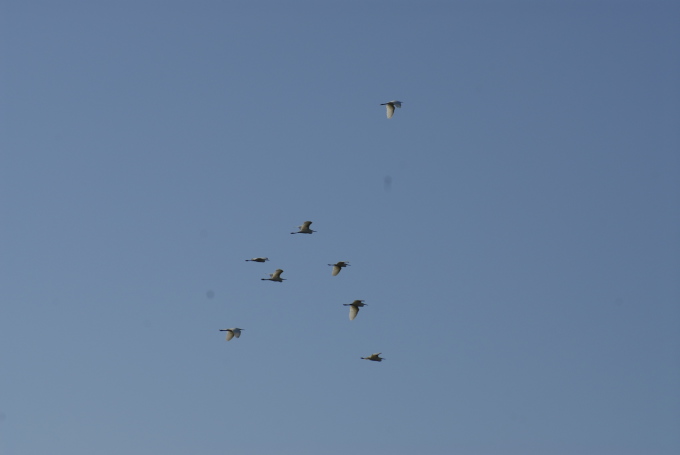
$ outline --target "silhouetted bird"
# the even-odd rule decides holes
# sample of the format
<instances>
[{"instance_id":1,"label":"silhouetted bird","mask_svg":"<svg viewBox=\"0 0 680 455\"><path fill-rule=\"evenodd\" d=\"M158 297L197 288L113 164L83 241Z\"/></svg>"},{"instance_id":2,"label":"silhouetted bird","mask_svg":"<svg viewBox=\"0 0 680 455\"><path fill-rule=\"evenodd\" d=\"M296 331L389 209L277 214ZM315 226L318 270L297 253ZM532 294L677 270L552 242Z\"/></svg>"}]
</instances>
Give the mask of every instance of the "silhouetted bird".
<instances>
[{"instance_id":1,"label":"silhouetted bird","mask_svg":"<svg viewBox=\"0 0 680 455\"><path fill-rule=\"evenodd\" d=\"M263 263L269 260L268 258L264 257L256 257L258 258L254 258L245 260L245 261L249 261Z\"/></svg>"},{"instance_id":2,"label":"silhouetted bird","mask_svg":"<svg viewBox=\"0 0 680 455\"><path fill-rule=\"evenodd\" d=\"M361 357L361 359L363 359L380 362L384 359L379 356L382 353L374 353L367 357Z\"/></svg>"}]
</instances>

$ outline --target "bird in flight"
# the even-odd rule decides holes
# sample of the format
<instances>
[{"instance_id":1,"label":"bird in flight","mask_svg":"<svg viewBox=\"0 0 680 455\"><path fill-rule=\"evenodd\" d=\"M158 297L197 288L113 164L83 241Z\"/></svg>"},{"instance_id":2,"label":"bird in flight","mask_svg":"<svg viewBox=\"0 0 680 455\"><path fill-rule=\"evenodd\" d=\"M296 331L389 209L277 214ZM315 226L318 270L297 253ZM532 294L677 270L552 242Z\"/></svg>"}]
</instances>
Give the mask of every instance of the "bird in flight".
<instances>
[{"instance_id":1,"label":"bird in flight","mask_svg":"<svg viewBox=\"0 0 680 455\"><path fill-rule=\"evenodd\" d=\"M226 341L230 341L233 337L239 338L243 329L239 328L231 328L227 329L220 329L220 331L222 331L227 332L226 337Z\"/></svg>"},{"instance_id":2,"label":"bird in flight","mask_svg":"<svg viewBox=\"0 0 680 455\"><path fill-rule=\"evenodd\" d=\"M276 269L274 273L270 274L270 278L261 278L261 280L267 280L277 282L281 282L285 280L287 280L280 277L280 276L283 271L282 269Z\"/></svg>"},{"instance_id":3,"label":"bird in flight","mask_svg":"<svg viewBox=\"0 0 680 455\"><path fill-rule=\"evenodd\" d=\"M359 311L360 307L366 306L366 305L363 300L355 300L351 303L347 304L342 304L345 306L350 306L349 313L349 318L350 320L354 320L357 315Z\"/></svg>"},{"instance_id":4,"label":"bird in flight","mask_svg":"<svg viewBox=\"0 0 680 455\"><path fill-rule=\"evenodd\" d=\"M380 357L380 354L382 353L374 353L367 357L361 357L361 359L363 359L380 362L385 358Z\"/></svg>"},{"instance_id":5,"label":"bird in flight","mask_svg":"<svg viewBox=\"0 0 680 455\"><path fill-rule=\"evenodd\" d=\"M298 227L300 229L296 232L291 232L291 234L297 234L299 233L304 234L311 234L316 231L310 229L310 227L309 227L312 223L312 221L305 221L302 225Z\"/></svg>"},{"instance_id":6,"label":"bird in flight","mask_svg":"<svg viewBox=\"0 0 680 455\"><path fill-rule=\"evenodd\" d=\"M248 259L244 261L249 261L263 263L269 260L267 257L255 257L257 258Z\"/></svg>"},{"instance_id":7,"label":"bird in flight","mask_svg":"<svg viewBox=\"0 0 680 455\"><path fill-rule=\"evenodd\" d=\"M391 119L394 113L395 109L395 107L397 108L401 108L401 106L402 102L400 101L394 100L389 102L380 104L386 106L386 114L388 119Z\"/></svg>"},{"instance_id":8,"label":"bird in flight","mask_svg":"<svg viewBox=\"0 0 680 455\"><path fill-rule=\"evenodd\" d=\"M343 268L350 265L347 261L340 261L334 264L328 264L329 266L333 266L332 272L332 276L337 276Z\"/></svg>"}]
</instances>

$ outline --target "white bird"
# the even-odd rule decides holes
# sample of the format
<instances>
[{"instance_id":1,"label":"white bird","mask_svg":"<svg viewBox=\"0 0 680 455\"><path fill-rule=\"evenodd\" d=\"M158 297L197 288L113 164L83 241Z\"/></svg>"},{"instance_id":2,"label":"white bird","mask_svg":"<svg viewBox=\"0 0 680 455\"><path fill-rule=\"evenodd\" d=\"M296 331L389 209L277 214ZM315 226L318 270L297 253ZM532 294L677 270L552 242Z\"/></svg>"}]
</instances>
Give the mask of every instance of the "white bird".
<instances>
[{"instance_id":1,"label":"white bird","mask_svg":"<svg viewBox=\"0 0 680 455\"><path fill-rule=\"evenodd\" d=\"M401 106L402 102L400 101L394 100L389 102L380 104L386 106L386 114L388 119L391 119L394 113L395 109L395 107L397 108L401 108Z\"/></svg>"},{"instance_id":2,"label":"white bird","mask_svg":"<svg viewBox=\"0 0 680 455\"><path fill-rule=\"evenodd\" d=\"M270 274L270 278L263 278L260 280L266 280L278 282L283 282L281 281L287 280L280 277L280 276L283 271L282 269L278 269L272 274Z\"/></svg>"},{"instance_id":3,"label":"white bird","mask_svg":"<svg viewBox=\"0 0 680 455\"><path fill-rule=\"evenodd\" d=\"M350 306L349 313L349 318L350 320L354 320L357 315L359 311L360 307L367 306L367 305L363 303L365 301L361 300L355 300L351 303L347 304L342 304L345 306Z\"/></svg>"},{"instance_id":4,"label":"white bird","mask_svg":"<svg viewBox=\"0 0 680 455\"><path fill-rule=\"evenodd\" d=\"M367 357L361 357L361 359L363 359L380 362L385 358L381 358L380 355L382 353L374 353Z\"/></svg>"},{"instance_id":5,"label":"white bird","mask_svg":"<svg viewBox=\"0 0 680 455\"><path fill-rule=\"evenodd\" d=\"M267 257L255 257L257 258L248 259L244 261L251 261L256 262L263 263L269 260Z\"/></svg>"},{"instance_id":6,"label":"white bird","mask_svg":"<svg viewBox=\"0 0 680 455\"><path fill-rule=\"evenodd\" d=\"M230 341L233 337L239 338L243 329L239 328L231 328L227 329L220 329L220 331L224 331L227 332L226 337L226 341Z\"/></svg>"},{"instance_id":7,"label":"white bird","mask_svg":"<svg viewBox=\"0 0 680 455\"><path fill-rule=\"evenodd\" d=\"M299 233L306 234L311 234L316 231L310 229L309 227L312 223L312 221L305 221L302 225L298 227L300 231L296 232L291 232L291 234L295 234Z\"/></svg>"},{"instance_id":8,"label":"white bird","mask_svg":"<svg viewBox=\"0 0 680 455\"><path fill-rule=\"evenodd\" d=\"M350 265L347 261L340 261L334 264L328 264L329 266L333 266L332 275L333 276L337 276L343 268Z\"/></svg>"}]
</instances>

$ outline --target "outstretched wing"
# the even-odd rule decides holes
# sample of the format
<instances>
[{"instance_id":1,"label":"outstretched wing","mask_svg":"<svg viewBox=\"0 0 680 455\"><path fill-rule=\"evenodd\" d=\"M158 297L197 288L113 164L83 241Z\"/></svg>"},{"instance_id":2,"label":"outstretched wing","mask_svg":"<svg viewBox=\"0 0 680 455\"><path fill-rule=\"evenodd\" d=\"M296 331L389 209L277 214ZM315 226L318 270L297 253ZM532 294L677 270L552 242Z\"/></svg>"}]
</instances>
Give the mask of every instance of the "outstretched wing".
<instances>
[{"instance_id":1,"label":"outstretched wing","mask_svg":"<svg viewBox=\"0 0 680 455\"><path fill-rule=\"evenodd\" d=\"M386 108L386 114L388 119L391 119L394 113L395 109L394 105L391 103L387 103L385 104Z\"/></svg>"},{"instance_id":2,"label":"outstretched wing","mask_svg":"<svg viewBox=\"0 0 680 455\"><path fill-rule=\"evenodd\" d=\"M350 306L349 317L350 320L354 320L357 315L359 311L359 307L358 307L355 305L348 305Z\"/></svg>"},{"instance_id":3,"label":"outstretched wing","mask_svg":"<svg viewBox=\"0 0 680 455\"><path fill-rule=\"evenodd\" d=\"M234 332L231 330L227 330L226 337L226 341L230 341L234 336Z\"/></svg>"}]
</instances>

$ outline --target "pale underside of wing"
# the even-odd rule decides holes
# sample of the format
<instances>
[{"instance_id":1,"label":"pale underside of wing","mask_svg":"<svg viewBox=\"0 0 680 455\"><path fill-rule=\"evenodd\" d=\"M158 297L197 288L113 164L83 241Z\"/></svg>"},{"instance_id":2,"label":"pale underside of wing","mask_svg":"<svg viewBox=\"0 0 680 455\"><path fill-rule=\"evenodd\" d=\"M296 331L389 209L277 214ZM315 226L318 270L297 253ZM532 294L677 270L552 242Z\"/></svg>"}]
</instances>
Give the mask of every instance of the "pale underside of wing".
<instances>
[{"instance_id":1,"label":"pale underside of wing","mask_svg":"<svg viewBox=\"0 0 680 455\"><path fill-rule=\"evenodd\" d=\"M350 305L349 314L349 318L350 320L354 320L357 315L359 311L359 307L358 307L354 305Z\"/></svg>"},{"instance_id":2,"label":"pale underside of wing","mask_svg":"<svg viewBox=\"0 0 680 455\"><path fill-rule=\"evenodd\" d=\"M337 276L340 272L342 267L335 265L334 264L332 272L332 276Z\"/></svg>"},{"instance_id":3,"label":"pale underside of wing","mask_svg":"<svg viewBox=\"0 0 680 455\"><path fill-rule=\"evenodd\" d=\"M229 329L226 333L226 341L230 341L234 336L234 332L230 330Z\"/></svg>"},{"instance_id":4,"label":"pale underside of wing","mask_svg":"<svg viewBox=\"0 0 680 455\"><path fill-rule=\"evenodd\" d=\"M391 119L394 113L395 109L394 105L390 103L387 103L386 106L386 110L387 118L390 119Z\"/></svg>"}]
</instances>

